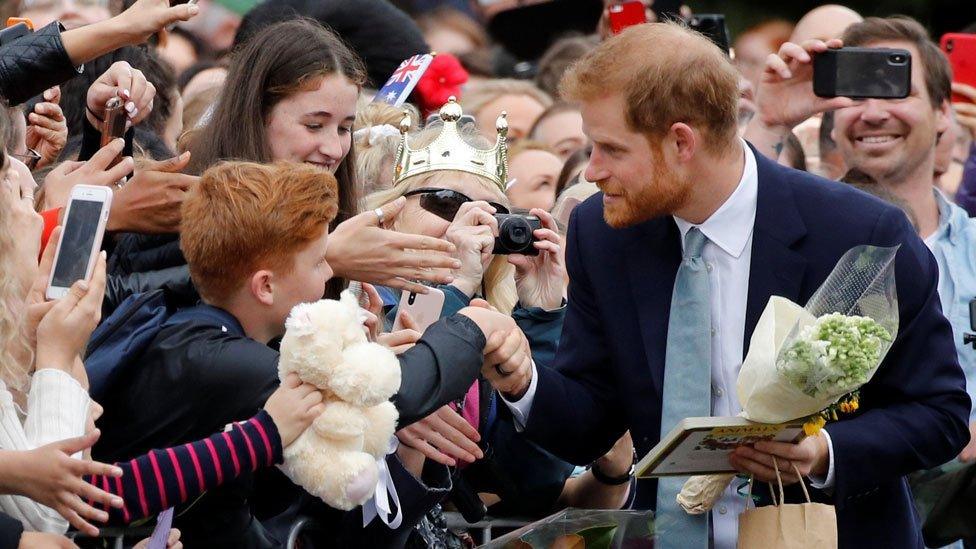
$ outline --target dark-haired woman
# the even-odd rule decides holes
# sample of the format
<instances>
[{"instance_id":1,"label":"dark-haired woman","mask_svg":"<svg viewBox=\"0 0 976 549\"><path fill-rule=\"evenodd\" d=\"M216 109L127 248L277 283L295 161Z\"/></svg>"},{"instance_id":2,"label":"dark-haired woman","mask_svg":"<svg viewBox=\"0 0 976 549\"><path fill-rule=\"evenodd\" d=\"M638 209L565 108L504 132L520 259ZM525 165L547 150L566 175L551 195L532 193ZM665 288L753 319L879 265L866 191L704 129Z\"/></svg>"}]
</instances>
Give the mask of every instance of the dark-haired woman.
<instances>
[{"instance_id":1,"label":"dark-haired woman","mask_svg":"<svg viewBox=\"0 0 976 549\"><path fill-rule=\"evenodd\" d=\"M339 214L330 228L329 263L337 274L336 283L329 287L328 296L335 297L344 282L337 277L423 291L423 287L408 281L420 279L442 284L452 280L449 270L459 265L450 255L454 247L444 240L423 236L408 235L382 230L377 215L372 211L357 215L358 196L354 173L352 134L358 95L367 78L362 62L336 35L312 20L299 19L275 24L260 31L236 52L221 94L216 103L210 120L192 136L189 146L192 156L190 170L197 174L221 160L238 159L261 162L284 160L314 164L335 174L339 184Z\"/></svg>"}]
</instances>

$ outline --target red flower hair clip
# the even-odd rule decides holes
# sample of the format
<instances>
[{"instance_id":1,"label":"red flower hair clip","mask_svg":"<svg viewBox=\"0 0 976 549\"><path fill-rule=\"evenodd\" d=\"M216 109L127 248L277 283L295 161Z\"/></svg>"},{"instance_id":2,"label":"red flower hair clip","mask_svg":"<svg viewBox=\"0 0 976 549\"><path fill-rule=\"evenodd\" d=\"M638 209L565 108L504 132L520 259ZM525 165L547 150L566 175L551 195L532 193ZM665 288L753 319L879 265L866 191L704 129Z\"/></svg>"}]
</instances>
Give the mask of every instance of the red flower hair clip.
<instances>
[{"instance_id":1,"label":"red flower hair clip","mask_svg":"<svg viewBox=\"0 0 976 549\"><path fill-rule=\"evenodd\" d=\"M425 117L430 113L436 111L445 104L451 96L460 98L461 86L468 81L469 75L456 57L450 54L437 54L424 74L418 82L413 92L416 104L419 106Z\"/></svg>"}]
</instances>

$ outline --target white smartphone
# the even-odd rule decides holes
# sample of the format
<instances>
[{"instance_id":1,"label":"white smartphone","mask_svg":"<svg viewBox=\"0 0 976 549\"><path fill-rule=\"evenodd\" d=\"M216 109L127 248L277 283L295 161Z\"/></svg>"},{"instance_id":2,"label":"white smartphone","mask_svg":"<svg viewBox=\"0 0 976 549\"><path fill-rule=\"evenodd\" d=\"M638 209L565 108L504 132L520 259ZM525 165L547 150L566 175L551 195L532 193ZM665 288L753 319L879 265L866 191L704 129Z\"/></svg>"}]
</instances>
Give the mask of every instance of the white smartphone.
<instances>
[{"instance_id":1,"label":"white smartphone","mask_svg":"<svg viewBox=\"0 0 976 549\"><path fill-rule=\"evenodd\" d=\"M403 290L393 328L395 330L403 329L401 316L404 311L408 312L418 327L418 331L423 332L440 318L445 300L444 292L435 288L429 288L429 294L420 294Z\"/></svg>"},{"instance_id":2,"label":"white smartphone","mask_svg":"<svg viewBox=\"0 0 976 549\"><path fill-rule=\"evenodd\" d=\"M101 249L104 232L110 211L113 193L110 187L100 186L78 185L73 188L63 219L63 227L45 297L51 301L63 297L77 280L88 280L92 275L98 253Z\"/></svg>"}]
</instances>

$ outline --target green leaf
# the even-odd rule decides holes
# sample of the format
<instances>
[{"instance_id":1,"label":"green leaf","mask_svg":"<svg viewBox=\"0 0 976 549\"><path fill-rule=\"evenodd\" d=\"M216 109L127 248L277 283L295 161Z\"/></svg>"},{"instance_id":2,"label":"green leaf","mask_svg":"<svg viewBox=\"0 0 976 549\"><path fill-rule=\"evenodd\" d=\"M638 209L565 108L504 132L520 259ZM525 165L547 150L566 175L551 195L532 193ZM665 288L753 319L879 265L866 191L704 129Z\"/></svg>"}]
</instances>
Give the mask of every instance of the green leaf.
<instances>
[{"instance_id":1,"label":"green leaf","mask_svg":"<svg viewBox=\"0 0 976 549\"><path fill-rule=\"evenodd\" d=\"M618 527L618 525L609 525L593 526L580 531L577 534L584 539L586 549L610 549Z\"/></svg>"}]
</instances>

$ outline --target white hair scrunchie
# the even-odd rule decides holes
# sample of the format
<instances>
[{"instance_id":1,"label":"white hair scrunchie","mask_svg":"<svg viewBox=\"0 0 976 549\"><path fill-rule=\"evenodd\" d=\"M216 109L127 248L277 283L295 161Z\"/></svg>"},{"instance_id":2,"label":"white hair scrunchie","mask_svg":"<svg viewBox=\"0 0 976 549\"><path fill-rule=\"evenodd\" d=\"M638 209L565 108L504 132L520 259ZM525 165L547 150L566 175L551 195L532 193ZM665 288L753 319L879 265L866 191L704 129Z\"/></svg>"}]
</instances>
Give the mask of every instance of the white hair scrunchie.
<instances>
[{"instance_id":1,"label":"white hair scrunchie","mask_svg":"<svg viewBox=\"0 0 976 549\"><path fill-rule=\"evenodd\" d=\"M368 128L362 128L355 131L353 135L356 140L362 139L364 135L369 137L367 139L370 146L375 146L378 140L385 137L400 137L400 130L394 126L389 124L383 124L381 125L375 125Z\"/></svg>"}]
</instances>

